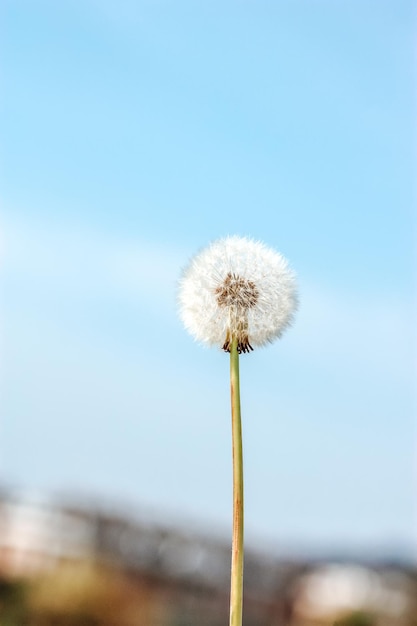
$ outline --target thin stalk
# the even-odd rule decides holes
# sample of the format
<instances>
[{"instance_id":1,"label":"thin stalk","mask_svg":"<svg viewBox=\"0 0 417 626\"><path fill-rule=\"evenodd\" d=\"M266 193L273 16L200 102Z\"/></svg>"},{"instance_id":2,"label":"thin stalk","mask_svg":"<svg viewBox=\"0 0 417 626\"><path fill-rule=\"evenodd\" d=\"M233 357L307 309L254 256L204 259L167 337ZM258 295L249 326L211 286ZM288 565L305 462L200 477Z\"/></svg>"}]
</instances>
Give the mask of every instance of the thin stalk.
<instances>
[{"instance_id":1,"label":"thin stalk","mask_svg":"<svg viewBox=\"0 0 417 626\"><path fill-rule=\"evenodd\" d=\"M230 612L230 619L229 626L242 626L243 592L244 530L243 469L242 437L240 399L239 358L237 347L237 340L233 338L230 349L230 372L231 394L232 431L233 453L233 523L232 546L231 577Z\"/></svg>"}]
</instances>

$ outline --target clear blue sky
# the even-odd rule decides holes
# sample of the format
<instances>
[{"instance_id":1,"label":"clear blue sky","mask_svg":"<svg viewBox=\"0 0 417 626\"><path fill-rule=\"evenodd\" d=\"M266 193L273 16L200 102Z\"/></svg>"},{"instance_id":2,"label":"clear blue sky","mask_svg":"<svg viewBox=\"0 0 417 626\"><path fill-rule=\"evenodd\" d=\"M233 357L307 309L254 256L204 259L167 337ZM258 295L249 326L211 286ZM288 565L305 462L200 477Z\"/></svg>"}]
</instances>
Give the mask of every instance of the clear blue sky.
<instances>
[{"instance_id":1,"label":"clear blue sky","mask_svg":"<svg viewBox=\"0 0 417 626\"><path fill-rule=\"evenodd\" d=\"M176 318L176 280L191 255L214 238L235 233L260 239L288 257L299 278L301 306L295 325L280 342L241 359L246 475L246 527L250 543L271 541L278 551L362 550L363 554L396 550L417 554L415 526L415 407L413 371L413 253L415 150L415 3L410 0L233 0L204 2L159 0L3 0L0 12L1 277L2 385L0 433L1 481L25 489L81 492L154 510L166 520L184 519L228 535L231 522L231 454L227 355L195 345Z\"/></svg>"}]
</instances>

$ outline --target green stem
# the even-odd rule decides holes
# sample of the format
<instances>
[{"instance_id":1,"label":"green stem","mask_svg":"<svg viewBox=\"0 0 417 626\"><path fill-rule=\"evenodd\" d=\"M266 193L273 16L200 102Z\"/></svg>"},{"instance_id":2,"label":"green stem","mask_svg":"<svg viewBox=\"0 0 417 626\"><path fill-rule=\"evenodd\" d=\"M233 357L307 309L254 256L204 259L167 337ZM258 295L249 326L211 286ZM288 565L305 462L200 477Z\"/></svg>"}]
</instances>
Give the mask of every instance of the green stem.
<instances>
[{"instance_id":1,"label":"green stem","mask_svg":"<svg viewBox=\"0 0 417 626\"><path fill-rule=\"evenodd\" d=\"M230 613L230 619L229 626L242 626L243 588L243 571L244 549L243 539L244 531L243 477L242 431L241 426L240 393L239 370L239 355L237 349L237 340L233 338L230 349L231 406L232 419L233 463L233 524L232 547L231 578Z\"/></svg>"}]
</instances>

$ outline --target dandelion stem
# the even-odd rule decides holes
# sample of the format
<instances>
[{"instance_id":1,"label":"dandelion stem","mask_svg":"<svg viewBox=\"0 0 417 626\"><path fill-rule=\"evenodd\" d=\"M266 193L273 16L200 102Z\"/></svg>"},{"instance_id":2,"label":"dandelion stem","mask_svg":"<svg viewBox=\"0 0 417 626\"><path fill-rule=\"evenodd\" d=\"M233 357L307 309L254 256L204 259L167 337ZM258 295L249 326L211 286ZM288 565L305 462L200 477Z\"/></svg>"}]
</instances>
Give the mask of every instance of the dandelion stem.
<instances>
[{"instance_id":1,"label":"dandelion stem","mask_svg":"<svg viewBox=\"0 0 417 626\"><path fill-rule=\"evenodd\" d=\"M243 571L244 549L243 539L244 531L243 472L242 434L241 423L239 365L238 340L233 338L230 348L231 407L232 419L233 465L233 523L232 546L231 579L230 610L230 619L229 626L242 626L243 588Z\"/></svg>"}]
</instances>

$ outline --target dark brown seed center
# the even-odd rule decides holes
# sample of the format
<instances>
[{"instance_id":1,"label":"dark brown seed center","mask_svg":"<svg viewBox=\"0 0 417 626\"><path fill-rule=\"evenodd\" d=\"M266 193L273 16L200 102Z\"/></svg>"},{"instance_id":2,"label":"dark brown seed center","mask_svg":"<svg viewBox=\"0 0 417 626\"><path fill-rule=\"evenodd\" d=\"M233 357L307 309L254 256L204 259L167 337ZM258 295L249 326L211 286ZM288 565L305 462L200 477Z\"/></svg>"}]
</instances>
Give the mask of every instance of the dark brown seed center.
<instances>
[{"instance_id":1,"label":"dark brown seed center","mask_svg":"<svg viewBox=\"0 0 417 626\"><path fill-rule=\"evenodd\" d=\"M216 288L215 292L217 296L217 301L220 307L230 307L232 306L245 309L255 306L258 300L259 294L255 284L251 281L229 272L224 280L222 285Z\"/></svg>"},{"instance_id":2,"label":"dark brown seed center","mask_svg":"<svg viewBox=\"0 0 417 626\"><path fill-rule=\"evenodd\" d=\"M237 338L237 349L239 354L243 352L248 352L253 349L249 342L248 325L248 309L255 306L259 297L259 293L255 283L230 272L229 272L223 282L215 291L219 307L225 308L229 308L229 326L223 347L226 352L230 352L233 337Z\"/></svg>"}]
</instances>

